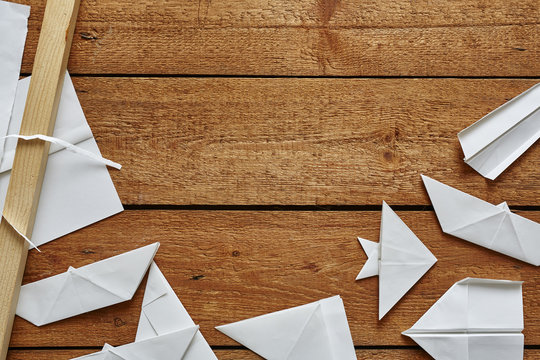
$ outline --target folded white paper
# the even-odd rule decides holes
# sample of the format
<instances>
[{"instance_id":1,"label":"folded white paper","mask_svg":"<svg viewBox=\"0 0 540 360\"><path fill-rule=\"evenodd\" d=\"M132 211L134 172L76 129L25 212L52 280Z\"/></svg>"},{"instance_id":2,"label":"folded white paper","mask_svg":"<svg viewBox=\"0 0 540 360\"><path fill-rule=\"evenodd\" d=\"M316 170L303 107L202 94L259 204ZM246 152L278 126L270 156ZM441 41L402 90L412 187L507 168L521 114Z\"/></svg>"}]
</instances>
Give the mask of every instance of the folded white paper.
<instances>
[{"instance_id":1,"label":"folded white paper","mask_svg":"<svg viewBox=\"0 0 540 360\"><path fill-rule=\"evenodd\" d=\"M436 360L519 360L523 359L524 338L522 333L523 321L522 282L517 281L495 280L468 278L455 283L409 330L402 333L413 339Z\"/></svg>"},{"instance_id":2,"label":"folded white paper","mask_svg":"<svg viewBox=\"0 0 540 360\"><path fill-rule=\"evenodd\" d=\"M347 360L356 359L355 351L342 300L338 295L323 300L233 323L216 327L220 331L253 351L268 360Z\"/></svg>"},{"instance_id":3,"label":"folded white paper","mask_svg":"<svg viewBox=\"0 0 540 360\"><path fill-rule=\"evenodd\" d=\"M508 205L504 202L498 205L494 205L451 187L426 176L422 175L423 181L436 213L442 229L446 233L537 266L540 266L540 224L513 213L509 210Z\"/></svg>"},{"instance_id":4,"label":"folded white paper","mask_svg":"<svg viewBox=\"0 0 540 360\"><path fill-rule=\"evenodd\" d=\"M131 299L148 269L159 246L159 242L94 263L76 269L70 267L68 271L42 280L27 284L21 287L16 314L38 326L47 324L115 304Z\"/></svg>"},{"instance_id":5,"label":"folded white paper","mask_svg":"<svg viewBox=\"0 0 540 360\"><path fill-rule=\"evenodd\" d=\"M184 355L198 330L198 326L192 326L184 329L163 335L132 343L116 347L105 344L103 350L99 352L75 358L76 359L107 360L180 360L184 359Z\"/></svg>"},{"instance_id":6,"label":"folded white paper","mask_svg":"<svg viewBox=\"0 0 540 360\"><path fill-rule=\"evenodd\" d=\"M150 268L139 322L135 341L137 342L195 326L195 324L170 285L156 264L153 262ZM183 357L177 357L177 359L188 360L218 360L203 336L200 331L197 331Z\"/></svg>"},{"instance_id":7,"label":"folded white paper","mask_svg":"<svg viewBox=\"0 0 540 360\"><path fill-rule=\"evenodd\" d=\"M55 144L52 144L43 183L31 241L38 246L122 211L123 207L111 179L106 166L89 158L76 154ZM100 152L87 123L69 75L66 74L58 111L54 132L54 136L100 156ZM5 144L5 150L0 167L0 209L3 208L9 182L10 172L14 157L17 139L9 138ZM8 134L19 134L30 78L19 81L13 112L9 126Z\"/></svg>"},{"instance_id":8,"label":"folded white paper","mask_svg":"<svg viewBox=\"0 0 540 360\"><path fill-rule=\"evenodd\" d=\"M465 157L465 162L486 178L493 180L499 175L521 155L535 142L540 138L540 83L512 99L462 131L458 135Z\"/></svg>"},{"instance_id":9,"label":"folded white paper","mask_svg":"<svg viewBox=\"0 0 540 360\"><path fill-rule=\"evenodd\" d=\"M7 133L13 107L24 49L27 33L27 24L30 11L29 6L2 1L0 1L0 137L5 136ZM2 153L5 140L0 138L0 154Z\"/></svg>"},{"instance_id":10,"label":"folded white paper","mask_svg":"<svg viewBox=\"0 0 540 360\"><path fill-rule=\"evenodd\" d=\"M368 259L355 280L379 275L379 321L436 262L436 258L429 250L387 204L383 200L379 243L360 238L358 239L366 254Z\"/></svg>"}]
</instances>

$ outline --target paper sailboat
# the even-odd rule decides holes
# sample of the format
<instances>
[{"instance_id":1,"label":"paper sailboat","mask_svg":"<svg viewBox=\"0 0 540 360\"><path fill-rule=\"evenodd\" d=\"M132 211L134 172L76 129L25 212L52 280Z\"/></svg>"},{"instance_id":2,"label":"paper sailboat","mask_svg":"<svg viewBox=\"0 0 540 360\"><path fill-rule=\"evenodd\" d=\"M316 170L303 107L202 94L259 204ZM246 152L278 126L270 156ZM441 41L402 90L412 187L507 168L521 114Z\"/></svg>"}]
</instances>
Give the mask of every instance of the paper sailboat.
<instances>
[{"instance_id":1,"label":"paper sailboat","mask_svg":"<svg viewBox=\"0 0 540 360\"><path fill-rule=\"evenodd\" d=\"M103 350L99 352L79 357L75 359L104 360L181 360L189 347L194 337L198 330L198 326L192 326L184 329L163 335L132 343L116 347L105 344Z\"/></svg>"},{"instance_id":2,"label":"paper sailboat","mask_svg":"<svg viewBox=\"0 0 540 360\"><path fill-rule=\"evenodd\" d=\"M129 300L132 298L150 265L159 246L159 242L94 263L78 268L70 268L67 272L25 285L21 287L16 314L34 324L39 326Z\"/></svg>"},{"instance_id":3,"label":"paper sailboat","mask_svg":"<svg viewBox=\"0 0 540 360\"><path fill-rule=\"evenodd\" d=\"M338 295L323 300L233 323L216 327L220 331L253 351L264 358L270 360L354 360L356 356L342 300Z\"/></svg>"},{"instance_id":4,"label":"paper sailboat","mask_svg":"<svg viewBox=\"0 0 540 360\"><path fill-rule=\"evenodd\" d=\"M144 296L142 308L135 341L137 342L195 326L193 321L156 264L152 263L149 273L147 284ZM187 350L181 359L184 360L217 360L215 355L199 330L194 336Z\"/></svg>"},{"instance_id":5,"label":"paper sailboat","mask_svg":"<svg viewBox=\"0 0 540 360\"><path fill-rule=\"evenodd\" d=\"M523 359L524 338L522 333L523 321L522 282L517 281L495 280L467 278L456 283L408 330L402 333L414 340L436 360L519 360Z\"/></svg>"},{"instance_id":6,"label":"paper sailboat","mask_svg":"<svg viewBox=\"0 0 540 360\"><path fill-rule=\"evenodd\" d=\"M443 231L447 233L476 244L513 257L537 266L540 266L540 224L513 213L509 209L506 203L494 205L451 187L426 176L421 175Z\"/></svg>"},{"instance_id":7,"label":"paper sailboat","mask_svg":"<svg viewBox=\"0 0 540 360\"><path fill-rule=\"evenodd\" d=\"M437 259L387 204L383 200L379 243L360 238L358 239L368 257L368 259L355 280L379 275L379 320L399 301L420 278L436 263Z\"/></svg>"},{"instance_id":8,"label":"paper sailboat","mask_svg":"<svg viewBox=\"0 0 540 360\"><path fill-rule=\"evenodd\" d=\"M521 155L535 142L540 138L540 84L538 84L504 104L458 134L459 139L465 156L465 162L485 177L493 180L499 175Z\"/></svg>"}]
</instances>

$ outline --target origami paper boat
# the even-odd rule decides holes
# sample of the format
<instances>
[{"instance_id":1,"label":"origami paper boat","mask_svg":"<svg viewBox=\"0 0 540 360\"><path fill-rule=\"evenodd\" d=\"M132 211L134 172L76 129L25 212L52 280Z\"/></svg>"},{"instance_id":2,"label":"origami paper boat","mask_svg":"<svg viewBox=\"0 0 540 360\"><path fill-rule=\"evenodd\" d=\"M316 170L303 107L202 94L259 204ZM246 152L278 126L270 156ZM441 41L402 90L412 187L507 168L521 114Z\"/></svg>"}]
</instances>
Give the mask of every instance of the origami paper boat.
<instances>
[{"instance_id":1,"label":"origami paper boat","mask_svg":"<svg viewBox=\"0 0 540 360\"><path fill-rule=\"evenodd\" d=\"M105 344L104 348L99 352L75 358L76 359L107 360L179 360L184 359L184 355L189 347L192 340L198 330L198 326L192 326L184 329L167 334L128 344L116 347Z\"/></svg>"},{"instance_id":2,"label":"origami paper boat","mask_svg":"<svg viewBox=\"0 0 540 360\"><path fill-rule=\"evenodd\" d=\"M25 285L21 287L16 314L37 326L43 325L125 301L130 300L133 296L148 269L159 246L159 242L91 264L76 269L71 267L67 272Z\"/></svg>"},{"instance_id":3,"label":"origami paper boat","mask_svg":"<svg viewBox=\"0 0 540 360\"><path fill-rule=\"evenodd\" d=\"M496 280L467 278L456 283L408 330L402 333L410 337L436 360L523 360L524 337L522 333L523 321L522 282L516 281Z\"/></svg>"},{"instance_id":4,"label":"origami paper boat","mask_svg":"<svg viewBox=\"0 0 540 360\"><path fill-rule=\"evenodd\" d=\"M153 262L150 268L136 337L135 341L137 342L195 326L195 324L156 264ZM185 353L181 359L186 360L193 360L218 359L213 352L200 331L197 331L194 336Z\"/></svg>"},{"instance_id":5,"label":"origami paper boat","mask_svg":"<svg viewBox=\"0 0 540 360\"><path fill-rule=\"evenodd\" d=\"M368 257L368 259L355 280L379 275L379 321L438 260L387 204L383 200L379 243L360 238L358 239Z\"/></svg>"},{"instance_id":6,"label":"origami paper boat","mask_svg":"<svg viewBox=\"0 0 540 360\"><path fill-rule=\"evenodd\" d=\"M540 138L540 84L538 84L504 104L467 128L461 131L458 135L465 157L464 161L483 176L493 180L509 166L535 142Z\"/></svg>"},{"instance_id":7,"label":"origami paper boat","mask_svg":"<svg viewBox=\"0 0 540 360\"><path fill-rule=\"evenodd\" d=\"M355 351L350 332L342 300L338 295L323 300L229 324L216 327L216 329L268 360L349 360L356 359Z\"/></svg>"},{"instance_id":8,"label":"origami paper boat","mask_svg":"<svg viewBox=\"0 0 540 360\"><path fill-rule=\"evenodd\" d=\"M498 205L494 205L437 181L426 176L421 175L443 231L457 237L537 266L540 266L540 224L513 213L509 210L508 205L504 202Z\"/></svg>"}]
</instances>

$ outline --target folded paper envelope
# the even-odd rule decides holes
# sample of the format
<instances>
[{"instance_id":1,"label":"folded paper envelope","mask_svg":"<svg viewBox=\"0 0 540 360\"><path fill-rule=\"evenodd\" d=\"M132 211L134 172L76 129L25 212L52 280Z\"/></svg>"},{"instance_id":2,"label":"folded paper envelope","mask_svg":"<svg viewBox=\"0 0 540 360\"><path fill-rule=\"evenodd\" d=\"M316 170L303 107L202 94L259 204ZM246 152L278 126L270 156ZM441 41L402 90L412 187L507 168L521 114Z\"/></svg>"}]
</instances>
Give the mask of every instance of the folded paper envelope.
<instances>
[{"instance_id":1,"label":"folded paper envelope","mask_svg":"<svg viewBox=\"0 0 540 360\"><path fill-rule=\"evenodd\" d=\"M524 338L522 333L523 321L522 282L515 281L467 278L456 283L408 330L402 333L414 340L436 360L519 360L523 359Z\"/></svg>"},{"instance_id":2,"label":"folded paper envelope","mask_svg":"<svg viewBox=\"0 0 540 360\"><path fill-rule=\"evenodd\" d=\"M368 258L356 279L357 280L372 276L379 275L379 321L436 262L436 258L429 250L387 204L383 200L379 243L360 238L358 239Z\"/></svg>"},{"instance_id":3,"label":"folded paper envelope","mask_svg":"<svg viewBox=\"0 0 540 360\"><path fill-rule=\"evenodd\" d=\"M195 334L198 330L198 326L192 326L181 330L140 341L116 347L105 344L104 348L99 352L79 357L71 360L81 359L96 360L182 360L185 353L189 347Z\"/></svg>"},{"instance_id":4,"label":"folded paper envelope","mask_svg":"<svg viewBox=\"0 0 540 360\"><path fill-rule=\"evenodd\" d=\"M139 322L135 341L137 342L176 331L195 326L195 324L156 264L153 262L150 268ZM213 352L200 331L197 331L187 350L181 359L184 360L218 360Z\"/></svg>"},{"instance_id":5,"label":"folded paper envelope","mask_svg":"<svg viewBox=\"0 0 540 360\"><path fill-rule=\"evenodd\" d=\"M486 178L493 180L509 166L535 142L540 138L540 83L512 99L457 134L465 156L465 162Z\"/></svg>"},{"instance_id":6,"label":"folded paper envelope","mask_svg":"<svg viewBox=\"0 0 540 360\"><path fill-rule=\"evenodd\" d=\"M0 88L0 137L6 136L16 94L17 85L20 73L21 65L27 33L27 24L30 11L30 6L2 1L0 1ZM5 140L0 138L0 154L1 154Z\"/></svg>"},{"instance_id":7,"label":"folded paper envelope","mask_svg":"<svg viewBox=\"0 0 540 360\"><path fill-rule=\"evenodd\" d=\"M437 181L426 176L422 175L423 181L436 213L442 229L446 233L537 266L540 266L540 224L513 213L509 209L506 203L494 205Z\"/></svg>"},{"instance_id":8,"label":"folded paper envelope","mask_svg":"<svg viewBox=\"0 0 540 360\"><path fill-rule=\"evenodd\" d=\"M78 268L70 268L67 272L21 286L16 314L37 326L43 325L91 311L131 299L148 269L159 246L159 242Z\"/></svg>"},{"instance_id":9,"label":"folded paper envelope","mask_svg":"<svg viewBox=\"0 0 540 360\"><path fill-rule=\"evenodd\" d=\"M216 327L216 329L268 360L347 360L356 359L355 351L342 300L338 295L323 300L233 323Z\"/></svg>"},{"instance_id":10,"label":"folded paper envelope","mask_svg":"<svg viewBox=\"0 0 540 360\"><path fill-rule=\"evenodd\" d=\"M52 144L44 178L31 241L38 246L122 211L122 205L106 167L102 164ZM66 73L53 136L60 138L96 154L100 154L97 144L87 123L69 75ZM3 208L9 182L10 172L13 161L17 139L6 139L4 156L0 165L0 209ZM19 134L30 78L25 78L19 82L8 134Z\"/></svg>"}]
</instances>

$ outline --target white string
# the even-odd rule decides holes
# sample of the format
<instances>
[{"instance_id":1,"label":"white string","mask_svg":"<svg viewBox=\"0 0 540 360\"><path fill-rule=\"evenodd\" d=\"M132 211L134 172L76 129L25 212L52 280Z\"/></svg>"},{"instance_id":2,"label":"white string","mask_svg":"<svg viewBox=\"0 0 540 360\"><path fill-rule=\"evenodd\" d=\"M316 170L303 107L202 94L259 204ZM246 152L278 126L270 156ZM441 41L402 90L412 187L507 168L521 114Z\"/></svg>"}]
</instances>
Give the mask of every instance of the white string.
<instances>
[{"instance_id":1,"label":"white string","mask_svg":"<svg viewBox=\"0 0 540 360\"><path fill-rule=\"evenodd\" d=\"M120 170L122 166L120 164L104 158L80 147L74 145L64 140L57 138L41 134L29 135L23 135L14 134L1 137L4 138L14 138L26 140L31 140L38 139L52 143L64 147L68 150L91 159L106 165Z\"/></svg>"},{"instance_id":2,"label":"white string","mask_svg":"<svg viewBox=\"0 0 540 360\"><path fill-rule=\"evenodd\" d=\"M39 252L41 252L37 246L25 235L21 232L9 221L8 221L6 217L2 215L2 217L11 227L14 231L18 234L34 248Z\"/></svg>"}]
</instances>

